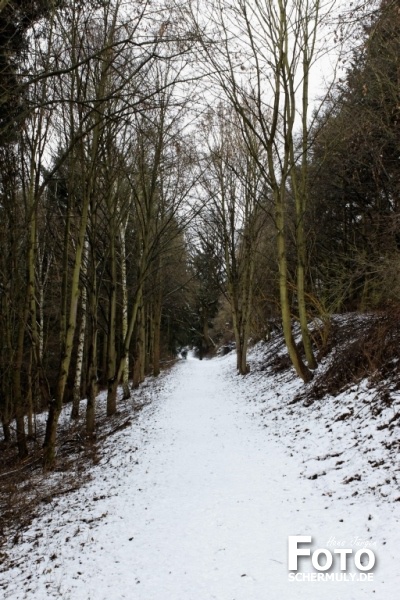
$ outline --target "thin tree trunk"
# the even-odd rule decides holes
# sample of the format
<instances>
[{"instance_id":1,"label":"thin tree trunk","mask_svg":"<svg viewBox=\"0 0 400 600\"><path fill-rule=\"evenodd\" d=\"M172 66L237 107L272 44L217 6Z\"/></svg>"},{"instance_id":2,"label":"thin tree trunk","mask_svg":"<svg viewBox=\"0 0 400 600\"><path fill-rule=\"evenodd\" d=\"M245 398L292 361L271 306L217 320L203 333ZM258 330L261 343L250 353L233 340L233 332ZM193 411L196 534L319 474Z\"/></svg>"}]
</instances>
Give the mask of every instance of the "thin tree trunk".
<instances>
[{"instance_id":1,"label":"thin tree trunk","mask_svg":"<svg viewBox=\"0 0 400 600\"><path fill-rule=\"evenodd\" d=\"M203 306L202 319L203 317L202 338L202 345L204 354L207 355L209 349L209 345L208 341L209 337L208 314L207 307Z\"/></svg>"},{"instance_id":2,"label":"thin tree trunk","mask_svg":"<svg viewBox=\"0 0 400 600\"><path fill-rule=\"evenodd\" d=\"M109 414L109 407L110 405L115 413L116 401L116 394L117 388L113 383L119 384L119 381L115 382L116 372L116 348L115 344L116 334L116 318L117 296L117 271L115 245L114 222L113 216L110 220L110 237L109 241L110 253L111 285L110 291L109 304L107 356L107 383L108 387L107 404L107 414Z\"/></svg>"},{"instance_id":3,"label":"thin tree trunk","mask_svg":"<svg viewBox=\"0 0 400 600\"><path fill-rule=\"evenodd\" d=\"M144 334L144 350L143 373L143 380L150 370L150 357L152 354L152 344L153 340L152 331L152 311L151 307L147 304L145 313Z\"/></svg>"},{"instance_id":4,"label":"thin tree trunk","mask_svg":"<svg viewBox=\"0 0 400 600\"><path fill-rule=\"evenodd\" d=\"M102 382L103 384L107 384L107 362L108 358L107 354L108 348L108 335L106 330L102 330L101 343L101 364Z\"/></svg>"},{"instance_id":5,"label":"thin tree trunk","mask_svg":"<svg viewBox=\"0 0 400 600\"><path fill-rule=\"evenodd\" d=\"M146 312L144 302L141 307L140 313L140 317L138 325L138 353L140 358L139 363L139 384L143 382L145 378L146 348Z\"/></svg>"},{"instance_id":6,"label":"thin tree trunk","mask_svg":"<svg viewBox=\"0 0 400 600\"><path fill-rule=\"evenodd\" d=\"M28 382L26 394L27 409L28 433L28 439L33 439L34 435L33 418L33 350L31 347L30 353L28 371Z\"/></svg>"},{"instance_id":7,"label":"thin tree trunk","mask_svg":"<svg viewBox=\"0 0 400 600\"><path fill-rule=\"evenodd\" d=\"M96 306L91 307L90 318L91 323L90 328L90 342L88 354L88 376L86 416L86 433L89 437L93 436L95 431L96 401L98 389L97 386L97 317L96 312L92 313L92 309L96 310ZM91 291L92 298L91 303L96 304L96 291Z\"/></svg>"},{"instance_id":8,"label":"thin tree trunk","mask_svg":"<svg viewBox=\"0 0 400 600\"><path fill-rule=\"evenodd\" d=\"M86 416L86 433L88 437L93 437L95 433L96 413L96 404L98 389L98 377L97 372L98 366L97 345L98 325L97 321L98 301L98 290L96 266L96 250L93 237L91 237L90 243L91 273L91 280L89 308L90 328L90 335L88 357L87 397ZM93 233L97 231L97 221L96 202L92 197L90 209L90 229Z\"/></svg>"},{"instance_id":9,"label":"thin tree trunk","mask_svg":"<svg viewBox=\"0 0 400 600\"><path fill-rule=\"evenodd\" d=\"M299 317L303 344L306 358L309 368L313 369L317 369L317 363L312 348L311 338L308 327L308 322L305 295L305 260L306 254L305 247L304 232L299 230L297 238L298 253L297 274L297 300L299 312Z\"/></svg>"},{"instance_id":10,"label":"thin tree trunk","mask_svg":"<svg viewBox=\"0 0 400 600\"><path fill-rule=\"evenodd\" d=\"M24 318L21 318L19 322L17 343L16 356L13 375L13 393L16 428L17 445L19 457L22 459L28 455L28 449L26 437L24 415L25 413L23 404L21 384L21 372L22 368L24 347L25 329L28 318L28 310L24 310Z\"/></svg>"},{"instance_id":11,"label":"thin tree trunk","mask_svg":"<svg viewBox=\"0 0 400 600\"><path fill-rule=\"evenodd\" d=\"M87 307L87 291L85 282L83 282L81 289L81 319L78 337L77 358L74 383L71 418L75 420L79 418L82 384L83 360L86 335ZM85 239L85 245L82 264L82 272L83 278L86 277L87 272L87 268L89 248L89 244L88 239Z\"/></svg>"},{"instance_id":12,"label":"thin tree trunk","mask_svg":"<svg viewBox=\"0 0 400 600\"><path fill-rule=\"evenodd\" d=\"M121 263L121 277L122 299L122 339L125 340L128 329L128 296L127 285L126 262L126 232L127 222L120 233ZM122 357L122 375L123 397L125 400L130 398L129 379L129 350L125 350Z\"/></svg>"},{"instance_id":13,"label":"thin tree trunk","mask_svg":"<svg viewBox=\"0 0 400 600\"><path fill-rule=\"evenodd\" d=\"M144 369L144 308L143 304L141 304L138 311L137 320L135 352L133 379L132 387L136 389L144 379L143 375Z\"/></svg>"},{"instance_id":14,"label":"thin tree trunk","mask_svg":"<svg viewBox=\"0 0 400 600\"><path fill-rule=\"evenodd\" d=\"M60 306L61 306L60 323L60 345L62 349L67 331L67 321L68 299L68 285L69 263L69 249L71 232L70 229L71 218L70 211L71 211L70 204L70 194L67 195L66 219L64 233L62 268L61 297L61 301Z\"/></svg>"},{"instance_id":15,"label":"thin tree trunk","mask_svg":"<svg viewBox=\"0 0 400 600\"><path fill-rule=\"evenodd\" d=\"M156 378L160 373L160 348L161 326L162 308L160 298L158 298L154 305L153 334L153 374Z\"/></svg>"},{"instance_id":16,"label":"thin tree trunk","mask_svg":"<svg viewBox=\"0 0 400 600\"><path fill-rule=\"evenodd\" d=\"M11 436L10 425L8 421L3 420L2 424L4 440L5 443L8 444L11 442Z\"/></svg>"}]
</instances>

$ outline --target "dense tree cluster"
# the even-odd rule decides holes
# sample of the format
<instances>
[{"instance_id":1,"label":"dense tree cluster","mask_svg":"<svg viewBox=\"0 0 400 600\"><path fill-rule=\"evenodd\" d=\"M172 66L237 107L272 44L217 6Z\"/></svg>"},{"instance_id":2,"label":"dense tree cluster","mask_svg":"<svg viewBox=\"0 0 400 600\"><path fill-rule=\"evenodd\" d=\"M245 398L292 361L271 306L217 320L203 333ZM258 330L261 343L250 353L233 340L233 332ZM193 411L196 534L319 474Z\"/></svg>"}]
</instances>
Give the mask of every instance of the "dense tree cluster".
<instances>
[{"instance_id":1,"label":"dense tree cluster","mask_svg":"<svg viewBox=\"0 0 400 600\"><path fill-rule=\"evenodd\" d=\"M311 168L313 172L310 188L314 213L311 227L314 231L315 245L313 270L319 294L330 310L357 309L364 310L399 301L398 260L399 238L399 183L400 97L399 93L400 61L400 14L395 2L384 1L372 21L365 25L363 43L354 53L345 80L335 88L333 96L316 125Z\"/></svg>"},{"instance_id":2,"label":"dense tree cluster","mask_svg":"<svg viewBox=\"0 0 400 600\"><path fill-rule=\"evenodd\" d=\"M183 35L178 42L173 31L166 33L170 8L140 3L72 1L52 4L32 14L32 3L9 3L1 13L4 23L4 37L13 26L17 37L10 33L3 45L14 80L13 88L21 91L23 110L11 139L3 139L1 150L1 300L1 414L5 440L10 439L14 421L20 457L28 453L27 434L34 435L34 412L49 409L44 444L44 459L47 467L54 463L57 426L63 403L72 399L72 417L78 418L81 397L87 397L86 433L92 435L95 429L96 400L99 384L108 386L107 413L115 413L117 384L123 382L125 395L129 395L128 380L134 363L134 381L137 386L151 367L159 373L161 346L165 354L171 351L175 314L172 310L172 322L166 329L162 314L176 298L176 291L188 280L184 258L184 224L191 216L182 207L197 176L190 140L179 124L186 118L187 104L176 91L178 82L184 80L189 54ZM15 116L8 108L10 81L5 67L2 105L8 129ZM166 273L174 273L172 287Z\"/></svg>"},{"instance_id":3,"label":"dense tree cluster","mask_svg":"<svg viewBox=\"0 0 400 600\"><path fill-rule=\"evenodd\" d=\"M29 439L35 436L35 413L47 410L47 426L43 441L45 467L54 465L59 416L67 402L73 419L80 417L82 397L87 399L84 426L88 437L95 433L98 386L107 388L107 415L117 412L119 384L126 399L150 372L157 376L163 363L187 345L197 346L201 358L227 341L236 343L238 372L246 375L248 341L269 336L275 328L282 328L292 364L303 381L309 381L316 366L316 337L309 332L309 321L318 316L324 326L334 311L379 309L399 301L399 224L400 14L395 1L371 2L371 11L358 20L359 41L344 77L332 87L318 112L311 114L310 76L319 52L320 29L335 19L332 6L319 0L230 1L210 0L199 12L194 2L175 3L128 0L92 1L66 0L62 2L2 2L0 6L0 410L5 443L16 440L21 459L29 453ZM294 325L298 321L301 341L296 340Z\"/></svg>"}]
</instances>

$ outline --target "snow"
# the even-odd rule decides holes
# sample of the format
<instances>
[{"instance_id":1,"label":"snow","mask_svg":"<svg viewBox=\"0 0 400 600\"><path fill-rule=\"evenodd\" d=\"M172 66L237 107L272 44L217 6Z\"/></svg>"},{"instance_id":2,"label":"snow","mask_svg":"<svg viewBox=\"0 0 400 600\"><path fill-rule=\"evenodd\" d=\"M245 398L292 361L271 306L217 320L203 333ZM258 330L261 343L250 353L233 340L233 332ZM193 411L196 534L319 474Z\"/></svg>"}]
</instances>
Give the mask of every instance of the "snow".
<instances>
[{"instance_id":1,"label":"snow","mask_svg":"<svg viewBox=\"0 0 400 600\"><path fill-rule=\"evenodd\" d=\"M395 502L395 472L373 467L368 460L369 454L377 461L397 457L382 454L381 445L367 441L369 435L388 435L369 420L354 428L354 419L335 420L335 416L353 412L361 391L354 389L346 397L329 399L321 405L308 407L290 403L301 384L287 372L273 377L256 370L244 378L236 376L234 355L199 362L190 355L160 377L147 383L144 392L151 401L132 421L128 427L105 439L100 462L91 469L92 479L75 492L53 498L23 536L19 544L8 543L6 569L0 573L0 586L6 599L123 600L279 600L305 599L352 600L396 597L400 579L396 558L400 545L400 502ZM333 548L333 538L351 544L354 549L371 542L377 558L373 581L297 582L288 581L287 551L289 535L312 535L312 548ZM250 359L253 368L262 358L262 352L257 348ZM379 423L387 422L391 415L380 415ZM344 483L351 475L360 477Z\"/></svg>"}]
</instances>

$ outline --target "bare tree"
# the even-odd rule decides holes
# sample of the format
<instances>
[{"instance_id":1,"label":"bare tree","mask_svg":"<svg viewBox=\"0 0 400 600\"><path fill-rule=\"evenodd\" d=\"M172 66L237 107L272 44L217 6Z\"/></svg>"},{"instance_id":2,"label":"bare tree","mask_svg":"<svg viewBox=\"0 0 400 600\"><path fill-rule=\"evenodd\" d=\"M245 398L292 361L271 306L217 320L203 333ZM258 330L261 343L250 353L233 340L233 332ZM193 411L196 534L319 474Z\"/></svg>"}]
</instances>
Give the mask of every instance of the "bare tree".
<instances>
[{"instance_id":1,"label":"bare tree","mask_svg":"<svg viewBox=\"0 0 400 600\"><path fill-rule=\"evenodd\" d=\"M211 227L221 247L223 256L226 282L226 293L231 308L237 355L237 369L242 374L248 373L247 350L251 327L251 317L256 257L261 234L264 213L261 207L265 190L257 162L249 151L243 139L236 114L230 107L226 108L221 104L218 108L217 117L210 116L206 131L206 141L208 145L207 169L203 179L207 200L204 218L207 224L206 229Z\"/></svg>"},{"instance_id":2,"label":"bare tree","mask_svg":"<svg viewBox=\"0 0 400 600\"><path fill-rule=\"evenodd\" d=\"M312 374L304 363L293 339L288 282L287 235L286 215L288 203L288 188L291 183L296 209L297 282L296 294L303 342L309 367L316 367L307 325L305 282L307 265L307 251L304 230L304 217L307 203L308 151L310 143L309 97L310 71L316 59L319 28L335 3L323 3L318 0L282 0L264 2L243 0L233 3L216 0L209 11L212 28L202 24L206 21L192 10L191 16L201 42L205 58L212 68L212 76L218 83L241 120L242 133L248 149L257 163L263 178L274 198L279 268L279 282L283 329L290 357L297 373L307 382ZM264 152L259 152L259 144Z\"/></svg>"}]
</instances>

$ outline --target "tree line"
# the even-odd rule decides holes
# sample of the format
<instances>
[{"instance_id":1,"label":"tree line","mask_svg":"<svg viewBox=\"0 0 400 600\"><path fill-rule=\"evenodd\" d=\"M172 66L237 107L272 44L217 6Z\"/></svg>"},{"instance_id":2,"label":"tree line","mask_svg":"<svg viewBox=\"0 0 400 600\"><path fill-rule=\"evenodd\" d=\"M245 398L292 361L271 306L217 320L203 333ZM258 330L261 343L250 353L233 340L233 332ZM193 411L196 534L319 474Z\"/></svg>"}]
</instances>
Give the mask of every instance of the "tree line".
<instances>
[{"instance_id":1,"label":"tree line","mask_svg":"<svg viewBox=\"0 0 400 600\"><path fill-rule=\"evenodd\" d=\"M44 466L50 468L55 462L59 415L67 403L73 419L80 418L81 398L86 398L84 421L87 436L95 435L98 386L107 388L107 415L117 412L119 384L126 399L150 372L158 376L162 361L171 359L183 345L196 345L201 357L225 341L235 340L238 372L246 375L248 342L270 335L272 327L282 328L292 366L304 381L310 380L318 362L318 339L308 323L318 317L322 325L321 341L333 311L380 309L398 301L398 271L397 190L399 90L399 14L394 1L361 3L349 12L337 14L335 2L280 0L275 2L211 0L200 7L193 2L43 0L36 2L7 2L0 6L0 372L0 410L5 444L15 439L21 459L29 454L29 439L35 438L35 414L47 410L47 424L43 439ZM327 43L346 64L317 107L312 98L312 74ZM343 55L348 28L355 47Z\"/></svg>"}]
</instances>

